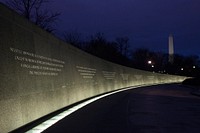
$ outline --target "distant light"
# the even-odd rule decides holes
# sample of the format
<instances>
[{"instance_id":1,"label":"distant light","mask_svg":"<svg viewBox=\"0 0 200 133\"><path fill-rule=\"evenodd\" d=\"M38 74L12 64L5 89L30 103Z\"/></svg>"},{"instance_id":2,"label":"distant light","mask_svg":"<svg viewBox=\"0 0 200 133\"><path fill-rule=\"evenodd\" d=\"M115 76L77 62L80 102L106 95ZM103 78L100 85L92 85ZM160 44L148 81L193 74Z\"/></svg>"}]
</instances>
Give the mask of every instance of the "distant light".
<instances>
[{"instance_id":1,"label":"distant light","mask_svg":"<svg viewBox=\"0 0 200 133\"><path fill-rule=\"evenodd\" d=\"M152 64L152 60L151 62L149 59L148 64Z\"/></svg>"},{"instance_id":2,"label":"distant light","mask_svg":"<svg viewBox=\"0 0 200 133\"><path fill-rule=\"evenodd\" d=\"M193 66L193 69L197 68L195 67L197 66Z\"/></svg>"},{"instance_id":3,"label":"distant light","mask_svg":"<svg viewBox=\"0 0 200 133\"><path fill-rule=\"evenodd\" d=\"M153 68L154 68L154 65L150 66Z\"/></svg>"},{"instance_id":4,"label":"distant light","mask_svg":"<svg viewBox=\"0 0 200 133\"><path fill-rule=\"evenodd\" d=\"M181 68L181 72L182 71L185 69Z\"/></svg>"}]
</instances>

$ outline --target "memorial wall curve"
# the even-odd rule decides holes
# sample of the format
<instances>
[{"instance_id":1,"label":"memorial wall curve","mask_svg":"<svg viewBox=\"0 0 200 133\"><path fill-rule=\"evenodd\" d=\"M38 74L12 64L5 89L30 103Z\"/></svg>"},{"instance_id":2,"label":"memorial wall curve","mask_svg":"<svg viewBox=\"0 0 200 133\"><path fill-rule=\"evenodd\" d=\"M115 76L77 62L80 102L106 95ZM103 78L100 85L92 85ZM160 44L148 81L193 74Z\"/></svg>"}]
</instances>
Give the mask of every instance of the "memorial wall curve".
<instances>
[{"instance_id":1,"label":"memorial wall curve","mask_svg":"<svg viewBox=\"0 0 200 133\"><path fill-rule=\"evenodd\" d=\"M77 102L84 99L100 94L126 87L147 84L169 83L174 82L179 82L185 79L185 77L160 74L143 71L118 65L101 59L84 52L62 41L31 23L0 3L0 132L8 132L20 127L37 119L50 113Z\"/></svg>"}]
</instances>

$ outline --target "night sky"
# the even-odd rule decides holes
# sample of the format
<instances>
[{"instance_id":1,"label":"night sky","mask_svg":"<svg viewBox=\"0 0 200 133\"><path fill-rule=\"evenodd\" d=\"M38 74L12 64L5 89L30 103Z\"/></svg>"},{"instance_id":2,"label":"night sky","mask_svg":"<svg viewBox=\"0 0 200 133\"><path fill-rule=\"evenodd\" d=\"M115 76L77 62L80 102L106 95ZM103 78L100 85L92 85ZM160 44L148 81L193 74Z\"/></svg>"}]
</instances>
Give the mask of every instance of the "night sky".
<instances>
[{"instance_id":1,"label":"night sky","mask_svg":"<svg viewBox=\"0 0 200 133\"><path fill-rule=\"evenodd\" d=\"M148 48L155 51L168 52L168 37L170 33L174 35L174 41L175 53L186 55L200 55L200 0L56 0L52 1L51 8L53 8L53 11L58 11L62 13L56 27L58 33L65 31L70 32L75 31L81 33L85 38L98 32L104 33L107 39L113 40L117 37L121 37L126 36L130 38L130 44L132 49L141 48Z\"/></svg>"}]
</instances>

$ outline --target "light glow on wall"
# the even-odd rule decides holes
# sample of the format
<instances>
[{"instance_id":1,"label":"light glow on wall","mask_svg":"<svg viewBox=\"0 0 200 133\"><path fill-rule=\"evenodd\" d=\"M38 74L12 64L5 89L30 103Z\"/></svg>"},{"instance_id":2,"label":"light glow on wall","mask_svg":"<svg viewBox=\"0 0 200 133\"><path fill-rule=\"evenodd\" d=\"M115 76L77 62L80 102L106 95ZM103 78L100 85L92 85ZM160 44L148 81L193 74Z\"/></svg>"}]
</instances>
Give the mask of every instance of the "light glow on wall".
<instances>
[{"instance_id":1,"label":"light glow on wall","mask_svg":"<svg viewBox=\"0 0 200 133\"><path fill-rule=\"evenodd\" d=\"M57 122L61 120L74 112L83 107L95 101L110 95L124 91L132 89L139 87L143 87L148 85L138 85L140 86L129 87L122 89L116 91L101 95L97 97L90 99L79 104L55 116L35 127L34 127L26 132L27 133L40 133L42 132Z\"/></svg>"}]
</instances>

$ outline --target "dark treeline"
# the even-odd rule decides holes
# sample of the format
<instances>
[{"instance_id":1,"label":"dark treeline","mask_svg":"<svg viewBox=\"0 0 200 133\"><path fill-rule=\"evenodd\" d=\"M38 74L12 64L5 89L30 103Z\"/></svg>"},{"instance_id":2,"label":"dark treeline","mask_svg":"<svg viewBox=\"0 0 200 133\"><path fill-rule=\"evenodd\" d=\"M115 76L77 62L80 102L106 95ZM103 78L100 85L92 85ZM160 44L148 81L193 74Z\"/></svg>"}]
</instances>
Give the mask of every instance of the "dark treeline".
<instances>
[{"instance_id":1,"label":"dark treeline","mask_svg":"<svg viewBox=\"0 0 200 133\"><path fill-rule=\"evenodd\" d=\"M6 5L10 8L36 25L40 27L48 32L52 33L55 31L54 27L56 22L57 22L59 17L61 14L60 12L56 12L51 10L52 9L46 8L46 6L53 1L47 0L5 0L4 4Z\"/></svg>"},{"instance_id":2,"label":"dark treeline","mask_svg":"<svg viewBox=\"0 0 200 133\"><path fill-rule=\"evenodd\" d=\"M90 38L85 41L82 41L81 38L81 34L79 34L75 32L71 33L65 33L64 36L64 40L68 43L73 45L91 54L106 60L119 64L126 66L132 67L133 66L131 61L130 58L127 58L130 56L129 45L129 41L128 37L119 37L117 38L113 41L108 41L104 35L103 33L98 33L89 37Z\"/></svg>"},{"instance_id":3,"label":"dark treeline","mask_svg":"<svg viewBox=\"0 0 200 133\"><path fill-rule=\"evenodd\" d=\"M113 41L108 41L105 37L103 33L98 33L92 36L84 42L81 38L81 34L74 32L70 33L64 33L63 35L66 42L71 44L85 51L103 59L119 64L126 66L144 70L155 72L173 74L191 76L200 77L200 62L198 56L190 56L174 55L174 61L169 64L168 54L165 53L153 52L147 49L143 48L138 49L130 51L129 38L127 37L118 37ZM59 12L53 12L49 9L42 8L50 1L48 0L28 0L25 2L22 0L4 0L7 2L4 2L7 6L14 10L35 24L39 26L43 29L49 32L53 33L54 29L54 25L57 21L60 14Z\"/></svg>"},{"instance_id":4,"label":"dark treeline","mask_svg":"<svg viewBox=\"0 0 200 133\"><path fill-rule=\"evenodd\" d=\"M173 58L173 62L169 62L168 54L166 53L149 51L151 50L144 48L142 48L130 51L129 37L118 37L113 41L108 41L104 35L103 33L98 33L94 35L93 35L88 39L86 41L82 41L81 36L81 34L75 32L73 33L65 33L64 35L64 39L66 42L71 44L89 53L106 60L122 65L134 68L150 71L154 72L172 74L190 76L195 77L199 77L200 75L200 61L198 56L184 56L176 54L175 54Z\"/></svg>"},{"instance_id":5,"label":"dark treeline","mask_svg":"<svg viewBox=\"0 0 200 133\"><path fill-rule=\"evenodd\" d=\"M169 64L168 58L168 54L165 53L153 52L147 49L143 48L130 51L129 38L127 37L118 37L113 41L108 41L105 37L103 33L98 33L92 36L88 39L86 41L82 41L80 33L74 32L69 33L64 33L63 35L66 42L71 44L85 51L103 59L119 64L126 66L144 70L163 73L182 75L200 77L200 62L198 56L190 56L174 55L174 61ZM39 26L43 29L49 32L53 33L54 29L54 25L60 15L60 12L53 12L49 9L42 8L50 1L48 0L26 0L26 2L23 0L5 0L5 4L9 7L17 12L35 24Z\"/></svg>"},{"instance_id":6,"label":"dark treeline","mask_svg":"<svg viewBox=\"0 0 200 133\"><path fill-rule=\"evenodd\" d=\"M173 57L173 62L169 62L169 55L165 53L157 52L153 52L147 49L138 49L134 51L133 50L131 61L133 61L133 67L145 70L152 71L160 73L165 73L169 74L182 75L186 76L199 77L200 75L200 70L199 65L200 67L200 61L198 56L192 55L188 56L184 56L177 54L176 53Z\"/></svg>"}]
</instances>

